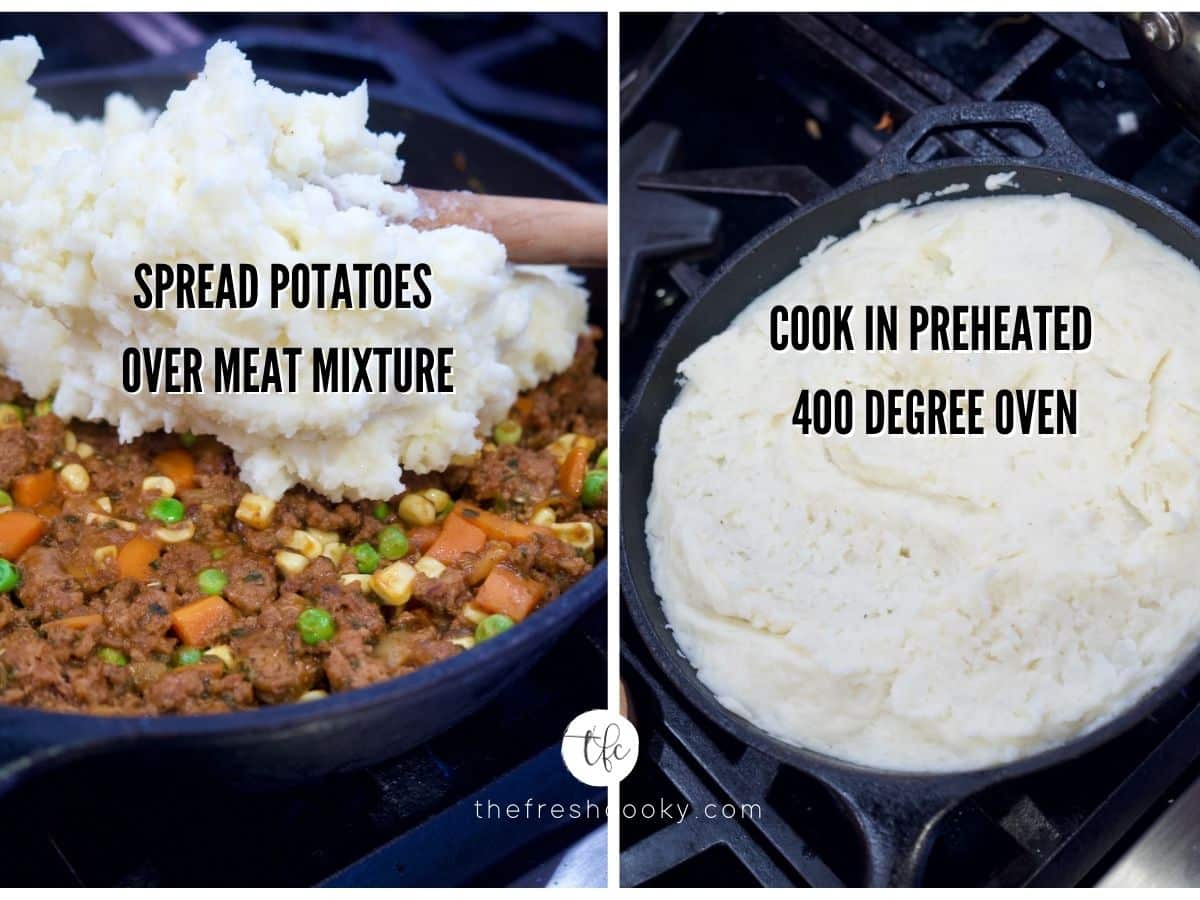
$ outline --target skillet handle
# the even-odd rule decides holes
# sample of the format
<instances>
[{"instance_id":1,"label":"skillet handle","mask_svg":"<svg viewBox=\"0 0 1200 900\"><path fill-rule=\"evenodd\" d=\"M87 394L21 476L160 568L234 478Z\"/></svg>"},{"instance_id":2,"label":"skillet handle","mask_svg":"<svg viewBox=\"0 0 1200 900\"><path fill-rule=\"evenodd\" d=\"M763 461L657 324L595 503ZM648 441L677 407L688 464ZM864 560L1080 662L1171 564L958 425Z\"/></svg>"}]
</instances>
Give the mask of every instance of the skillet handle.
<instances>
[{"instance_id":1,"label":"skillet handle","mask_svg":"<svg viewBox=\"0 0 1200 900\"><path fill-rule=\"evenodd\" d=\"M973 784L950 779L926 776L893 777L883 784L872 775L830 785L855 819L866 850L866 887L920 887L929 856L944 816L973 791Z\"/></svg>"},{"instance_id":2,"label":"skillet handle","mask_svg":"<svg viewBox=\"0 0 1200 900\"><path fill-rule=\"evenodd\" d=\"M865 887L920 887L922 878L941 820L947 811L942 809L931 812L914 809L896 810L895 816L885 827L866 830L867 869Z\"/></svg>"},{"instance_id":3,"label":"skillet handle","mask_svg":"<svg viewBox=\"0 0 1200 900\"><path fill-rule=\"evenodd\" d=\"M911 158L914 151L924 139L940 131L953 130L977 130L983 128L1018 128L1033 134L1045 147L1039 156L1028 158L1006 153L999 147L995 148L995 159L1060 168L1084 174L1101 174L1099 169L1067 133L1061 124L1045 106L1028 102L1006 101L954 104L930 107L917 112L905 122L885 146L876 159L876 166L889 176L936 167L943 163L921 163Z\"/></svg>"},{"instance_id":4,"label":"skillet handle","mask_svg":"<svg viewBox=\"0 0 1200 900\"><path fill-rule=\"evenodd\" d=\"M85 728L69 724L61 716L31 713L27 709L0 709L0 802L10 792L28 780L44 772L80 759L107 751L128 740L132 733L131 726L117 719L98 719Z\"/></svg>"}]
</instances>

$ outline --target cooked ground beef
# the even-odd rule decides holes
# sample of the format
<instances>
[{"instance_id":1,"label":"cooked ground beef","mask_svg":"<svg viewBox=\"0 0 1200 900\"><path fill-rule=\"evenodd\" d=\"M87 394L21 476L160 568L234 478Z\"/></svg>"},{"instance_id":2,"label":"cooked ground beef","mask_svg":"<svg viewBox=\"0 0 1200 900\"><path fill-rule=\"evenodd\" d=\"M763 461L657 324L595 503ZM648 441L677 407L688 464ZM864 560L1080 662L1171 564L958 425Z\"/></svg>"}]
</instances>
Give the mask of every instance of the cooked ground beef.
<instances>
[{"instance_id":1,"label":"cooked ground beef","mask_svg":"<svg viewBox=\"0 0 1200 900\"><path fill-rule=\"evenodd\" d=\"M486 443L480 454L442 473L406 477L408 492L385 501L331 502L302 488L293 489L262 517L253 516L230 452L214 440L157 433L122 446L109 426L63 422L25 398L15 383L0 376L0 404L11 404L0 422L0 503L0 558L16 566L20 582L0 592L0 703L103 714L207 713L310 699L406 674L471 648L481 620L501 614L515 622L554 599L590 570L604 550L607 492L580 495L577 464L571 476L570 449L593 470L606 445L606 386L595 372L596 348L592 337L582 339L570 370L520 397L509 415L522 429L517 443ZM407 538L409 552L401 559L369 559L399 527ZM150 510L171 495L183 505L182 522L160 521ZM317 610L319 631L305 630L300 616ZM156 478L173 478L165 494ZM79 466L88 484L78 490Z\"/></svg>"}]
</instances>

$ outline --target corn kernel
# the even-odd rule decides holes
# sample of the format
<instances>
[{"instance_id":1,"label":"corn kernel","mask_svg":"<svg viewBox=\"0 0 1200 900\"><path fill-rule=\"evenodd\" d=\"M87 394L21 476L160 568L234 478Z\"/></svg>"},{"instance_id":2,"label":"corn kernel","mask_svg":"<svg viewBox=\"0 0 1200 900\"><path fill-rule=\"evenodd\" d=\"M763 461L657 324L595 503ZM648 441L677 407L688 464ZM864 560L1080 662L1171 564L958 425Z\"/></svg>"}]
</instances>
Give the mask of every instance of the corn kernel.
<instances>
[{"instance_id":1,"label":"corn kernel","mask_svg":"<svg viewBox=\"0 0 1200 900\"><path fill-rule=\"evenodd\" d=\"M155 528L153 534L155 538L166 543L181 543L192 539L196 533L195 524L187 520L174 525Z\"/></svg>"},{"instance_id":2,"label":"corn kernel","mask_svg":"<svg viewBox=\"0 0 1200 900\"><path fill-rule=\"evenodd\" d=\"M328 692L318 689L313 689L302 694L297 700L297 702L310 702L322 699L328 697Z\"/></svg>"},{"instance_id":3,"label":"corn kernel","mask_svg":"<svg viewBox=\"0 0 1200 900\"><path fill-rule=\"evenodd\" d=\"M324 546L341 541L338 533L330 531L321 530L313 528L309 528L306 530Z\"/></svg>"},{"instance_id":4,"label":"corn kernel","mask_svg":"<svg viewBox=\"0 0 1200 900\"><path fill-rule=\"evenodd\" d=\"M324 545L322 549L321 555L327 558L336 566L340 565L347 549L345 544L338 542L333 542Z\"/></svg>"},{"instance_id":5,"label":"corn kernel","mask_svg":"<svg viewBox=\"0 0 1200 900\"><path fill-rule=\"evenodd\" d=\"M413 567L418 571L430 578L435 579L441 576L446 571L446 566L436 559L428 556L422 556Z\"/></svg>"},{"instance_id":6,"label":"corn kernel","mask_svg":"<svg viewBox=\"0 0 1200 900\"><path fill-rule=\"evenodd\" d=\"M569 452L576 446L582 446L587 448L587 453L589 457L597 445L596 440L590 436L565 433L545 448L546 452L550 453L560 464L564 462Z\"/></svg>"},{"instance_id":7,"label":"corn kernel","mask_svg":"<svg viewBox=\"0 0 1200 900\"><path fill-rule=\"evenodd\" d=\"M63 467L59 473L59 479L65 489L73 493L85 493L90 485L90 477L86 469L78 463L72 463Z\"/></svg>"},{"instance_id":8,"label":"corn kernel","mask_svg":"<svg viewBox=\"0 0 1200 900\"><path fill-rule=\"evenodd\" d=\"M106 496L101 496L95 500L97 506L105 512L111 514L113 510L112 500Z\"/></svg>"},{"instance_id":9,"label":"corn kernel","mask_svg":"<svg viewBox=\"0 0 1200 900\"><path fill-rule=\"evenodd\" d=\"M235 513L236 518L248 526L260 530L265 528L269 525L275 506L275 502L263 496L247 492L241 499Z\"/></svg>"},{"instance_id":10,"label":"corn kernel","mask_svg":"<svg viewBox=\"0 0 1200 900\"><path fill-rule=\"evenodd\" d=\"M213 656L221 660L227 669L235 669L236 661L231 649L228 645L219 645L205 650L203 655L208 656Z\"/></svg>"},{"instance_id":11,"label":"corn kernel","mask_svg":"<svg viewBox=\"0 0 1200 900\"><path fill-rule=\"evenodd\" d=\"M95 454L95 449L89 443L83 442L78 442L75 452L77 456L82 459L87 459L91 457Z\"/></svg>"},{"instance_id":12,"label":"corn kernel","mask_svg":"<svg viewBox=\"0 0 1200 900\"><path fill-rule=\"evenodd\" d=\"M143 479L142 486L142 492L147 494L156 493L162 497L173 497L176 489L175 483L169 477L163 476L150 476Z\"/></svg>"},{"instance_id":13,"label":"corn kernel","mask_svg":"<svg viewBox=\"0 0 1200 900\"><path fill-rule=\"evenodd\" d=\"M311 561L322 555L323 548L321 542L307 531L297 529L293 531L284 546L297 551Z\"/></svg>"},{"instance_id":14,"label":"corn kernel","mask_svg":"<svg viewBox=\"0 0 1200 900\"><path fill-rule=\"evenodd\" d=\"M78 442L77 438L73 431L67 430L64 435L63 444L65 450L69 452L73 452L77 449Z\"/></svg>"},{"instance_id":15,"label":"corn kernel","mask_svg":"<svg viewBox=\"0 0 1200 900\"><path fill-rule=\"evenodd\" d=\"M410 565L404 562L396 562L385 568L378 570L371 576L370 587L383 603L402 608L411 598L417 571Z\"/></svg>"},{"instance_id":16,"label":"corn kernel","mask_svg":"<svg viewBox=\"0 0 1200 900\"><path fill-rule=\"evenodd\" d=\"M545 527L552 525L556 522L556 513L551 507L544 507L533 514L530 520L530 524Z\"/></svg>"},{"instance_id":17,"label":"corn kernel","mask_svg":"<svg viewBox=\"0 0 1200 900\"><path fill-rule=\"evenodd\" d=\"M454 644L466 650L472 649L475 645L475 639L469 635L449 639L450 643Z\"/></svg>"},{"instance_id":18,"label":"corn kernel","mask_svg":"<svg viewBox=\"0 0 1200 900\"><path fill-rule=\"evenodd\" d=\"M136 524L125 520L116 519L111 516L98 513L88 512L85 517L85 523L91 525L99 525L103 526L111 524L127 532L133 532L137 530Z\"/></svg>"},{"instance_id":19,"label":"corn kernel","mask_svg":"<svg viewBox=\"0 0 1200 900\"><path fill-rule=\"evenodd\" d=\"M574 444L577 436L572 433L565 433L545 448L546 452L550 453L560 464L564 461L567 455Z\"/></svg>"},{"instance_id":20,"label":"corn kernel","mask_svg":"<svg viewBox=\"0 0 1200 900\"><path fill-rule=\"evenodd\" d=\"M360 593L365 594L369 593L371 576L366 574L352 573L348 573L340 576L340 583L348 587L356 588Z\"/></svg>"},{"instance_id":21,"label":"corn kernel","mask_svg":"<svg viewBox=\"0 0 1200 900\"><path fill-rule=\"evenodd\" d=\"M286 576L296 576L305 570L309 564L309 559L298 553L286 550L280 550L275 554L274 559L277 568Z\"/></svg>"},{"instance_id":22,"label":"corn kernel","mask_svg":"<svg viewBox=\"0 0 1200 900\"><path fill-rule=\"evenodd\" d=\"M558 539L580 551L586 552L593 551L595 544L595 536L592 523L588 522L570 522L555 524L548 526Z\"/></svg>"},{"instance_id":23,"label":"corn kernel","mask_svg":"<svg viewBox=\"0 0 1200 900\"><path fill-rule=\"evenodd\" d=\"M469 603L462 608L461 615L473 624L477 625L487 618L489 614L473 604Z\"/></svg>"},{"instance_id":24,"label":"corn kernel","mask_svg":"<svg viewBox=\"0 0 1200 900\"><path fill-rule=\"evenodd\" d=\"M398 504L398 514L402 521L411 527L430 525L436 521L437 511L433 504L426 498L418 494L406 494Z\"/></svg>"},{"instance_id":25,"label":"corn kernel","mask_svg":"<svg viewBox=\"0 0 1200 900\"><path fill-rule=\"evenodd\" d=\"M94 561L99 565L104 565L107 561L116 559L119 551L115 545L107 545L97 548L93 553Z\"/></svg>"}]
</instances>

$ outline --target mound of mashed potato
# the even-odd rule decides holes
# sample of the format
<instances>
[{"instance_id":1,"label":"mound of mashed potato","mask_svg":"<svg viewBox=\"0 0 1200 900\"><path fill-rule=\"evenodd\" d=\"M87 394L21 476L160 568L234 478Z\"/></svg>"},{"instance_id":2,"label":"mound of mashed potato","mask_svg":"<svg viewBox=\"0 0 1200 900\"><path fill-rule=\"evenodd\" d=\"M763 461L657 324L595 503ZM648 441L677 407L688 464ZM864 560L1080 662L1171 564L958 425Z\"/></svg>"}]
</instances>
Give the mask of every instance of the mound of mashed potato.
<instances>
[{"instance_id":1,"label":"mound of mashed potato","mask_svg":"<svg viewBox=\"0 0 1200 900\"><path fill-rule=\"evenodd\" d=\"M438 470L479 448L478 432L499 421L521 391L567 367L586 323L586 292L565 268L510 266L503 246L489 234L457 226L421 232L406 224L420 212L416 196L398 185L403 165L395 153L403 135L370 132L366 85L344 96L286 93L256 79L250 63L232 43L215 44L203 72L156 113L144 111L127 97L109 97L102 121L76 121L38 100L28 81L41 55L35 39L22 37L0 42L0 364L38 398L55 390L57 415L109 421L125 440L158 428L214 435L233 449L244 479L258 492L274 497L300 482L332 498L388 497L402 490L402 472ZM128 346L197 346L209 361L216 346L449 346L454 348L454 394L312 394L308 366L299 369L300 391L292 395L212 393L212 364L206 364L203 395L127 394L121 390L121 350ZM272 309L264 299L252 310L177 310L139 311L134 306L136 263L229 262L256 264L266 298L270 263L430 263L433 301L426 310Z\"/></svg>"},{"instance_id":2,"label":"mound of mashed potato","mask_svg":"<svg viewBox=\"0 0 1200 900\"><path fill-rule=\"evenodd\" d=\"M785 741L869 766L899 770L962 771L1010 761L1067 740L1115 716L1164 679L1200 639L1200 592L1194 566L1200 555L1200 269L1111 211L1067 196L942 201L900 212L817 252L680 365L683 389L661 425L647 527L655 583L680 646L722 703ZM769 307L774 303L820 305L898 303L901 347L908 347L907 308L914 304L1086 304L1093 315L1093 347L1083 353L775 352L769 348ZM992 428L990 401L984 436L869 436L806 436L790 422L795 399L802 388L952 388L1077 388L1078 433L1073 436L1000 436Z\"/></svg>"}]
</instances>

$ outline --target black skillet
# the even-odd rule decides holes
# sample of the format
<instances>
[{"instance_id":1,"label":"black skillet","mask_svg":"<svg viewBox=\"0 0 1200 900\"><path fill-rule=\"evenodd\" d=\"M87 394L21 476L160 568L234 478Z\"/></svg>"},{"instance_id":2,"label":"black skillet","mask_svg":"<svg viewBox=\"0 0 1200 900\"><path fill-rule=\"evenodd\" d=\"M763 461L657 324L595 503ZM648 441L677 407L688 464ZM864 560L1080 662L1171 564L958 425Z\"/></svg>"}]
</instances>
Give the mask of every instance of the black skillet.
<instances>
[{"instance_id":1,"label":"black skillet","mask_svg":"<svg viewBox=\"0 0 1200 900\"><path fill-rule=\"evenodd\" d=\"M533 664L591 606L606 594L607 562L603 562L556 601L509 632L459 656L395 680L313 702L221 715L189 717L96 717L0 707L0 795L53 765L108 752L130 754L139 766L194 767L206 774L243 787L272 787L367 765L411 749L479 709ZM241 46L328 51L333 44L339 57L363 59L379 69L382 85L371 84L370 125L375 130L402 131L408 136L401 148L408 182L434 188L488 190L518 195L597 200L597 192L553 160L446 107L434 86L407 69L404 60L377 56L367 46L333 43L329 38L257 28L233 34ZM99 115L105 96L119 90L158 108L202 66L202 50L161 60L40 80L38 94L57 108L79 115ZM261 68L257 73L285 90L346 91L348 82ZM606 294L603 273L589 274L593 321L603 324Z\"/></svg>"},{"instance_id":2,"label":"black skillet","mask_svg":"<svg viewBox=\"0 0 1200 900\"><path fill-rule=\"evenodd\" d=\"M723 707L697 677L670 632L651 579L644 525L660 422L677 395L676 367L706 340L725 329L748 303L793 270L824 236L850 234L867 211L952 184L970 185L953 198L990 196L983 183L988 174L1014 171L1016 188L999 188L999 195L1068 193L1114 210L1196 262L1200 262L1200 228L1163 202L1103 173L1091 163L1044 107L1026 103L993 103L938 107L918 113L897 132L877 160L857 177L827 197L800 210L753 239L716 272L659 342L624 414L622 426L622 588L633 619L655 659L678 688L706 714L739 739L808 774L824 784L851 812L867 851L867 881L872 885L913 885L919 881L940 820L964 799L990 785L1073 759L1111 739L1151 713L1200 672L1200 653L1193 653L1168 680L1119 717L1069 743L1004 766L949 774L904 773L862 767L782 742ZM995 157L917 162L912 159L922 141L950 129L1013 127L1039 138L1045 152L1031 159L1008 156L998 150Z\"/></svg>"}]
</instances>

